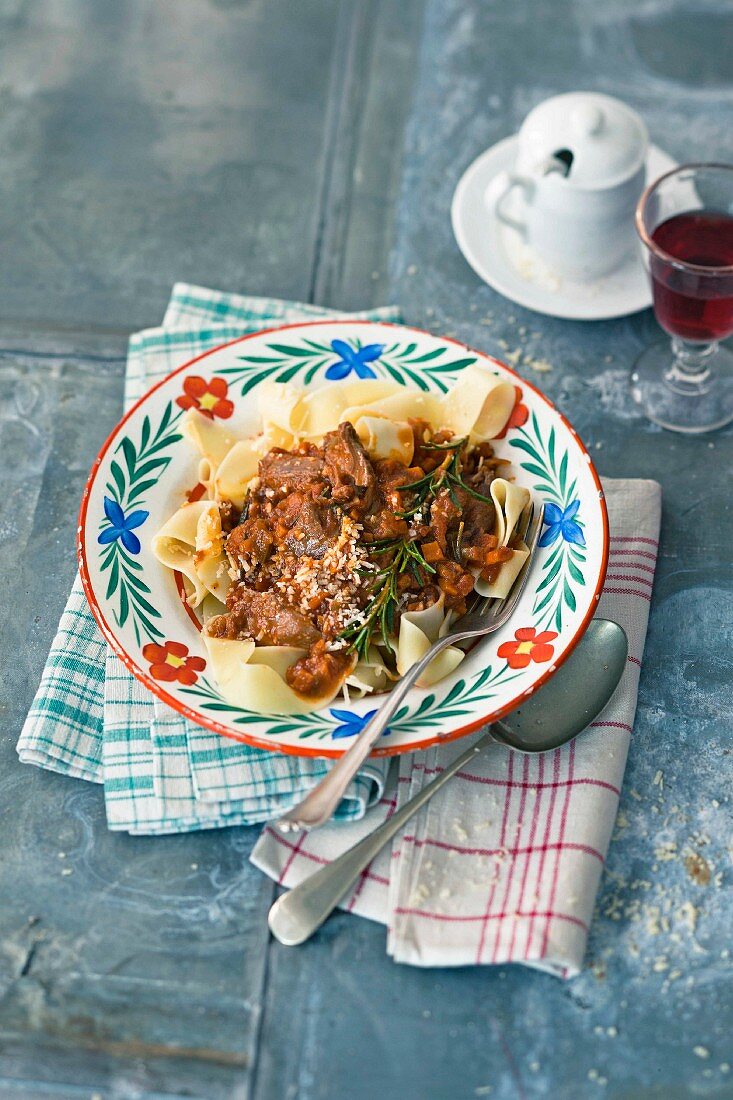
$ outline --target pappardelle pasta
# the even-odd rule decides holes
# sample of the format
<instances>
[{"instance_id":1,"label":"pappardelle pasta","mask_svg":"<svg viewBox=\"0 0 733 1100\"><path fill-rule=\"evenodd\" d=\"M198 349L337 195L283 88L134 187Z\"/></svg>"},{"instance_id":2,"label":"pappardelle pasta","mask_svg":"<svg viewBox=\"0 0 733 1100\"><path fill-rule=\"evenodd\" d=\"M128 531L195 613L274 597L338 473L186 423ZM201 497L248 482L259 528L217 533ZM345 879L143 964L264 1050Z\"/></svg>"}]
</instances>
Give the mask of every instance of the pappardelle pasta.
<instances>
[{"instance_id":1,"label":"pappardelle pasta","mask_svg":"<svg viewBox=\"0 0 733 1100\"><path fill-rule=\"evenodd\" d=\"M410 391L386 379L335 383L310 391L270 381L257 390L262 431L245 440L193 409L186 414L184 432L200 454L199 477L206 495L180 507L155 536L152 548L160 563L182 575L189 605L199 609L212 675L227 702L261 713L304 713L329 703L342 689L347 697L386 690L462 615L473 594L506 596L529 553L518 534L531 494L502 475L507 461L496 457L490 442L504 429L515 400L514 385L479 367L469 365L446 395ZM436 657L419 683L424 687L447 676L464 658L463 650L452 645Z\"/></svg>"}]
</instances>

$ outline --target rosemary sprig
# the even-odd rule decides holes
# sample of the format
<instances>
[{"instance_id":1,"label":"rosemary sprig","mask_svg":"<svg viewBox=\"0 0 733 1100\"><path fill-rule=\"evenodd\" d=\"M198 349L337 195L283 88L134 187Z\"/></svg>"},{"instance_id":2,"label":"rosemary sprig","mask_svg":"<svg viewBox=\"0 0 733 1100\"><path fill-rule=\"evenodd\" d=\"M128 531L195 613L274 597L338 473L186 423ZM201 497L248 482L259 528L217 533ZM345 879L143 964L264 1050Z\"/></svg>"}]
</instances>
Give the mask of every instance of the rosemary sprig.
<instances>
[{"instance_id":1,"label":"rosemary sprig","mask_svg":"<svg viewBox=\"0 0 733 1100\"><path fill-rule=\"evenodd\" d=\"M359 658L366 658L371 643L375 636L380 636L385 646L395 629L395 620L400 598L398 577L409 570L419 585L427 583L427 576L435 573L435 568L426 561L419 546L413 542L400 538L370 544L370 552L380 554L392 551L392 558L377 572L371 574L374 578L368 602L354 623L338 636L349 643L348 648L357 653Z\"/></svg>"},{"instance_id":2,"label":"rosemary sprig","mask_svg":"<svg viewBox=\"0 0 733 1100\"><path fill-rule=\"evenodd\" d=\"M430 499L435 497L442 488L447 488L454 503L458 503L455 493L455 488L459 488L473 497L486 503L492 503L491 499L478 492L465 482L462 475L462 450L468 440L464 437L441 444L430 443L425 445L427 449L446 452L446 456L437 468L416 481L399 487L400 491L411 491L416 494L416 498L409 508L397 513L400 518L409 519L419 512Z\"/></svg>"}]
</instances>

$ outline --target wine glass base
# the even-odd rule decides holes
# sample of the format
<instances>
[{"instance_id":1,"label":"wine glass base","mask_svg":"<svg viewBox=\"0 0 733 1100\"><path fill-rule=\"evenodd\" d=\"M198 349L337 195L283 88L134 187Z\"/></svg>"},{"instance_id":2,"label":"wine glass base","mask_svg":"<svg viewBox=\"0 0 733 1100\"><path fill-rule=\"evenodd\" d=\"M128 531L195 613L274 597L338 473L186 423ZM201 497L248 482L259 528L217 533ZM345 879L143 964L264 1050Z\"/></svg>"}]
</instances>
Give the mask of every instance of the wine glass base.
<instances>
[{"instance_id":1,"label":"wine glass base","mask_svg":"<svg viewBox=\"0 0 733 1100\"><path fill-rule=\"evenodd\" d=\"M733 421L733 352L718 345L705 360L706 372L696 380L690 380L689 375L683 377L675 369L672 348L668 340L647 347L636 362L632 371L630 383L633 398L650 420L669 430L692 434L714 431Z\"/></svg>"}]
</instances>

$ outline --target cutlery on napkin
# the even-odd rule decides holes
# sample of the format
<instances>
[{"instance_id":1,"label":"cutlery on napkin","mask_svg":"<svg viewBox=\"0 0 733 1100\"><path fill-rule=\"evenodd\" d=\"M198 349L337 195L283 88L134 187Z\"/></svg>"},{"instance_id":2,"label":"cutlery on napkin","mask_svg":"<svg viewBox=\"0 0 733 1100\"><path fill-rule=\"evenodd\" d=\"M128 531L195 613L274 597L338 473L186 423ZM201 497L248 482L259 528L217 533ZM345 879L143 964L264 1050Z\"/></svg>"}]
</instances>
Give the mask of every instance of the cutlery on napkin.
<instances>
[{"instance_id":1,"label":"cutlery on napkin","mask_svg":"<svg viewBox=\"0 0 733 1100\"><path fill-rule=\"evenodd\" d=\"M661 489L655 481L603 479L610 521L610 560L597 614L618 622L628 634L629 654L626 671L609 706L574 743L540 757L521 756L494 745L479 756L409 822L392 844L376 858L341 907L388 925L387 949L396 961L424 966L519 962L568 978L580 971L599 881L615 818L633 723L657 551L661 512ZM355 825L330 824L314 832L290 838L267 826L251 857L254 864L288 888L359 841L467 747L465 738L399 758L399 771L377 807Z\"/></svg>"}]
</instances>

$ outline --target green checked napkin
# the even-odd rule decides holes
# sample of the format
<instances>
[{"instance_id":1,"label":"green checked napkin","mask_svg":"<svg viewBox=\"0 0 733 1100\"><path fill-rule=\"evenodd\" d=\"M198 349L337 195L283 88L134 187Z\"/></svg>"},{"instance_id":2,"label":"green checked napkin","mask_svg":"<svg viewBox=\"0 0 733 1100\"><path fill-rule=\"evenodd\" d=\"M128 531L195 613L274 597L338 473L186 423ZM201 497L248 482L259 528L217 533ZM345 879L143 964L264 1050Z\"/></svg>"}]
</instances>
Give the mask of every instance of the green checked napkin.
<instances>
[{"instance_id":1,"label":"green checked napkin","mask_svg":"<svg viewBox=\"0 0 733 1100\"><path fill-rule=\"evenodd\" d=\"M328 761L259 751L194 725L148 693L108 649L87 606L81 583L77 576L48 657L41 682L16 747L22 761L104 785L108 827L137 834L169 833L266 821L296 802L326 773ZM201 353L241 336L277 325L342 315L302 303L239 296L176 283L161 327L137 333L130 338L125 385L125 408L129 408L154 382ZM389 762L377 759L365 765L349 789L336 815L343 819L360 818L382 795ZM385 308L351 316L374 320L401 321L396 308Z\"/></svg>"}]
</instances>

